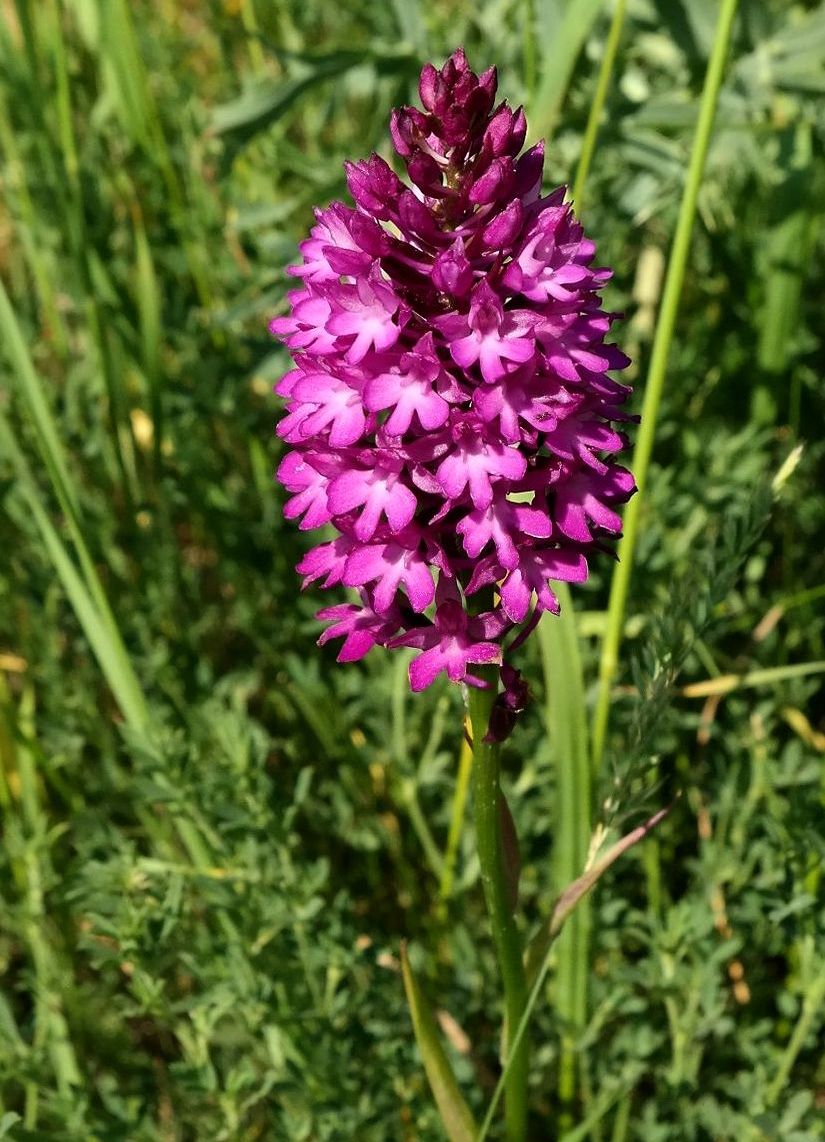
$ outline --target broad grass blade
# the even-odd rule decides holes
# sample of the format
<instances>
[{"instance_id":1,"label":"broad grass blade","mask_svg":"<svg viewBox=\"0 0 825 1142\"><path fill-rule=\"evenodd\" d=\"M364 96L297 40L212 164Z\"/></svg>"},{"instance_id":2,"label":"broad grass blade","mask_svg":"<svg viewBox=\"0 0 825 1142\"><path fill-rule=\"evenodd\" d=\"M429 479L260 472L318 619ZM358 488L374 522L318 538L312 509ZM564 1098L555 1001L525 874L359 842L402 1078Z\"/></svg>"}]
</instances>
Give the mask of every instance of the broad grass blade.
<instances>
[{"instance_id":1,"label":"broad grass blade","mask_svg":"<svg viewBox=\"0 0 825 1142\"><path fill-rule=\"evenodd\" d=\"M52 415L33 365L18 322L1 279L0 282L0 337L17 383L17 388L35 427L37 441L42 457L62 504L77 516L79 511L76 493L69 472L64 450Z\"/></svg>"},{"instance_id":2,"label":"broad grass blade","mask_svg":"<svg viewBox=\"0 0 825 1142\"><path fill-rule=\"evenodd\" d=\"M449 1142L473 1142L478 1133L470 1110L462 1096L448 1059L441 1043L435 1019L414 978L405 946L401 946L402 974L416 1039L428 1078Z\"/></svg>"},{"instance_id":3,"label":"broad grass blade","mask_svg":"<svg viewBox=\"0 0 825 1142\"><path fill-rule=\"evenodd\" d=\"M128 723L136 730L143 730L147 723L147 712L144 697L121 640L100 610L86 582L78 571L41 500L40 492L5 418L0 415L0 451L10 458L18 476L19 487L54 567L106 679ZM86 551L84 564L91 568L91 561Z\"/></svg>"},{"instance_id":4,"label":"broad grass blade","mask_svg":"<svg viewBox=\"0 0 825 1142\"><path fill-rule=\"evenodd\" d=\"M558 5L545 3L538 6L538 23L544 30L539 83L528 116L534 138L549 138L552 133L578 57L589 33L603 5L603 0L568 0L561 13Z\"/></svg>"},{"instance_id":5,"label":"broad grass blade","mask_svg":"<svg viewBox=\"0 0 825 1142\"><path fill-rule=\"evenodd\" d=\"M591 768L588 745L587 714L575 614L568 589L565 584L553 584L562 609L559 616L546 615L540 622L538 632L545 686L545 721L556 765L556 786L554 844L554 882L558 888L571 883L586 863L591 833ZM564 1028L559 1069L559 1091L562 1103L570 1103L575 1095L576 1077L575 1035L586 1023L590 922L589 904L585 901L573 915L559 940L557 974L555 984L555 1006Z\"/></svg>"}]
</instances>

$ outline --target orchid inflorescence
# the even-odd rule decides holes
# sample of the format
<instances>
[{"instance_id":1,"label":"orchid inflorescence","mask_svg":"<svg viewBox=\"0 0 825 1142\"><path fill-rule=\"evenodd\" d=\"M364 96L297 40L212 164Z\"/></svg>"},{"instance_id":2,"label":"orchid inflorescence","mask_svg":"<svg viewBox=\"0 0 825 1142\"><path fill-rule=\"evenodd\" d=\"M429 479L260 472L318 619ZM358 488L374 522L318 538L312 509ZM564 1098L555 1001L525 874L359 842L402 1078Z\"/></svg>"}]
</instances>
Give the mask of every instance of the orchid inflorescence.
<instances>
[{"instance_id":1,"label":"orchid inflorescence","mask_svg":"<svg viewBox=\"0 0 825 1142\"><path fill-rule=\"evenodd\" d=\"M338 536L311 549L297 566L305 581L358 588L361 601L323 608L317 616L330 623L318 641L344 638L338 661L359 660L374 646L418 648L409 670L412 689L421 691L444 670L453 681L485 686L472 667L499 663L512 701L520 683L513 669L503 664L503 639L517 628L520 643L544 611L559 613L550 580L581 582L588 576L587 556L621 530L615 508L634 493L633 475L610 458L628 445L613 423L631 419L620 409L630 391L607 374L628 365L628 357L605 340L615 315L602 310L599 294L611 273L591 266L596 246L582 231L562 187L541 198L543 143L521 152L527 130L524 112L496 102L496 69L475 75L459 48L439 71L428 63L419 77L421 109L406 107L393 111L390 128L394 147L406 165L411 187L378 155L345 166L355 208L337 202L318 212L300 264L290 270L303 284L289 295L290 312L269 326L289 346L295 366L276 386L288 408L276 431L290 446L277 475L291 495L284 510L306 530L332 523Z\"/></svg>"}]
</instances>

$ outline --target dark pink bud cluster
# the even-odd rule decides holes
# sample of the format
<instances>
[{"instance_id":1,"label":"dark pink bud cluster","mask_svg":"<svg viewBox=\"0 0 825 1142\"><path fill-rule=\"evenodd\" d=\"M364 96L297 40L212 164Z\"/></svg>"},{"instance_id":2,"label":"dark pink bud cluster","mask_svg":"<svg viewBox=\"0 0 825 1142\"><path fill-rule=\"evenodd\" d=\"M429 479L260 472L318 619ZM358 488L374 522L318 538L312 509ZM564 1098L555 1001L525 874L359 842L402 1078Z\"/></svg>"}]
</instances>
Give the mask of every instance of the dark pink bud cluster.
<instances>
[{"instance_id":1,"label":"dark pink bud cluster","mask_svg":"<svg viewBox=\"0 0 825 1142\"><path fill-rule=\"evenodd\" d=\"M361 658L373 645L417 647L410 671L412 689L422 690L443 670L454 681L479 685L473 666L502 662L502 639L519 625L527 632L541 611L559 612L551 581L584 581L588 555L621 530L616 508L635 491L632 475L610 459L627 445L614 426L629 391L607 375L629 364L623 353L605 341L613 316L602 310L598 293L611 273L591 267L595 248L564 201L564 187L541 198L542 143L520 154L527 133L524 112L496 102L496 71L475 75L458 49L440 71L427 64L418 85L423 107L394 110L390 133L412 184L405 184L379 155L346 167L355 209L338 202L316 213L317 223L301 247L304 262L290 271L303 282L289 297L290 312L269 326L290 348L295 366L276 387L288 406L277 432L290 446L277 475L290 494L284 513L306 530L332 523L338 536L310 550L298 566L305 582L359 589L361 603L333 606L318 613L331 623L319 641L342 637L341 662Z\"/></svg>"}]
</instances>

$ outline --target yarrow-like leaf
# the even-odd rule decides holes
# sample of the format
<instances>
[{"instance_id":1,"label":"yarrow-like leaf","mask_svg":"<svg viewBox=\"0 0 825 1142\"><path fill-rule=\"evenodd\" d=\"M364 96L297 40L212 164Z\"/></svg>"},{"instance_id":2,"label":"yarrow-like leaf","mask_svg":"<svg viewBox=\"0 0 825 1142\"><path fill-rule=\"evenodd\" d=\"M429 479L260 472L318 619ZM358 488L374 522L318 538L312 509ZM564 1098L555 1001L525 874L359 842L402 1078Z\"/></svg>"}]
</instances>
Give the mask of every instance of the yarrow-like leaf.
<instances>
[{"instance_id":1,"label":"yarrow-like leaf","mask_svg":"<svg viewBox=\"0 0 825 1142\"><path fill-rule=\"evenodd\" d=\"M290 269L303 286L289 294L290 311L269 325L292 351L295 367L276 387L288 406L277 432L290 446L277 475L291 496L283 510L305 530L332 523L340 537L309 550L297 568L307 583L358 588L362 603L337 605L318 612L330 624L318 641L343 638L339 661L359 659L374 646L415 646L420 652L409 668L412 688L420 691L444 671L454 681L483 686L475 665L501 664L508 716L523 703L523 683L503 659L503 638L521 624L520 644L542 611L559 612L551 581L582 582L588 575L587 558L621 530L616 508L635 491L633 476L612 459L628 445L613 423L631 420L621 409L630 391L607 374L630 363L621 350L605 341L615 315L604 312L598 295L611 271L591 266L596 246L584 234L561 187L542 198L543 143L520 154L527 131L523 110L495 103L497 72L472 73L461 48L439 69L426 64L418 86L423 110L406 106L393 112L389 131L412 185L406 185L379 156L345 165L355 208L337 203L316 212L316 225L300 247L303 263Z\"/></svg>"}]
</instances>

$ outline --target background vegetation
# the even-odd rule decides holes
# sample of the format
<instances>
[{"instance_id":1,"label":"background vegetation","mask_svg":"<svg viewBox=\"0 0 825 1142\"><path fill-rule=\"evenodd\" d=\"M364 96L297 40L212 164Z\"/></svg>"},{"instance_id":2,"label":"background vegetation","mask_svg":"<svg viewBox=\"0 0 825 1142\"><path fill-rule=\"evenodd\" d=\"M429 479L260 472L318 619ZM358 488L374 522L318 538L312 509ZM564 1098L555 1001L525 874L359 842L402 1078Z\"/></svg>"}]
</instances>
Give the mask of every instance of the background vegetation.
<instances>
[{"instance_id":1,"label":"background vegetation","mask_svg":"<svg viewBox=\"0 0 825 1142\"><path fill-rule=\"evenodd\" d=\"M595 0L491 0L487 4L296 0L2 0L0 15L0 793L4 843L0 863L0 1136L23 1140L440 1139L397 971L399 940L408 939L420 982L437 1006L459 1077L475 1110L495 1084L497 1043L490 1008L495 976L469 827L460 835L451 887L444 856L460 754L460 694L446 685L411 699L403 651L344 668L314 646L319 596L299 597L294 567L307 539L280 519L271 385L287 362L265 331L289 284L284 271L318 204L343 194L342 160L386 148L389 107L408 98L420 64L464 44L475 68L498 64L503 97L526 103L534 136L549 135L549 181L573 179L612 8ZM591 979L585 1019L566 1017L553 974L535 1019L534 1137L547 1138L550 1118L587 1123L564 1137L600 1141L825 1139L825 812L823 396L825 7L765 0L741 6L701 194L646 500L596 818L623 829L681 794L667 821L603 880L591 909ZM631 0L580 212L615 272L609 303L627 314L620 332L641 389L718 5L710 0ZM505 751L508 795L522 845L524 911L537 926L559 890L556 787L568 759L544 722L541 642L522 652L536 699ZM610 566L574 597L587 697L592 700ZM559 1042L572 1041L579 1076L573 1105L558 1105ZM802 458L773 500L761 491L798 442Z\"/></svg>"}]
</instances>

